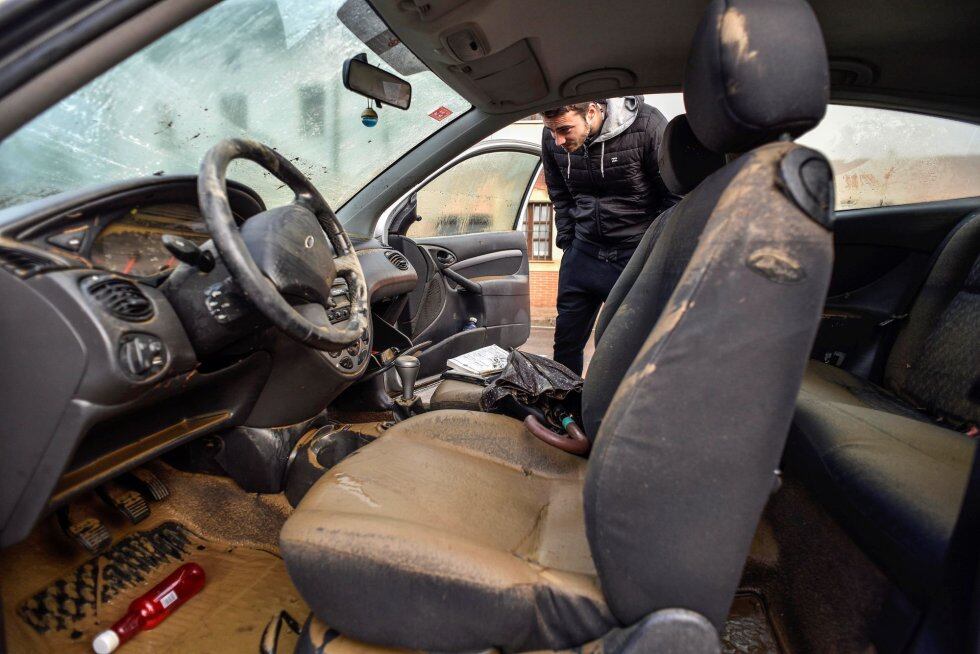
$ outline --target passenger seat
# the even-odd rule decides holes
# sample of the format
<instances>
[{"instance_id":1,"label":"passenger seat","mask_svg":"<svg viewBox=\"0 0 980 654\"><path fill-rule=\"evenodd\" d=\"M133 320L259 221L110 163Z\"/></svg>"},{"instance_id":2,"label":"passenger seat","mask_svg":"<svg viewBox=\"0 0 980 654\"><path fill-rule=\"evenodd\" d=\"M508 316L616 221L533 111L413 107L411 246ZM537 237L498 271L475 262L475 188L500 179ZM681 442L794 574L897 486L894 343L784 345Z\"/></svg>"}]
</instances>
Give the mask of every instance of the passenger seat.
<instances>
[{"instance_id":1,"label":"passenger seat","mask_svg":"<svg viewBox=\"0 0 980 654\"><path fill-rule=\"evenodd\" d=\"M840 521L867 554L916 605L923 606L940 578L944 556L961 506L971 469L975 443L966 433L980 424L980 211L963 220L942 247L889 355L882 387L827 364L811 362L805 375L785 456L787 469L796 473Z\"/></svg>"}]
</instances>

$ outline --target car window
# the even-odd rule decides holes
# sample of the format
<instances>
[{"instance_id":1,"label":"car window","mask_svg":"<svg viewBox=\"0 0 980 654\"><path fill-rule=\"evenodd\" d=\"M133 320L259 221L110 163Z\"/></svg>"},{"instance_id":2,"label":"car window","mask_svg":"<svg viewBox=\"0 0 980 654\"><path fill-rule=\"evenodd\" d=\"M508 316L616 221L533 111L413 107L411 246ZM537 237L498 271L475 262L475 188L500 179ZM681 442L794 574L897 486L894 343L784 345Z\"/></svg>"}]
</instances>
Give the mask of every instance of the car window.
<instances>
[{"instance_id":1,"label":"car window","mask_svg":"<svg viewBox=\"0 0 980 654\"><path fill-rule=\"evenodd\" d=\"M539 157L525 152L502 151L479 154L462 161L438 176L419 190L417 196L419 221L409 226L408 235L413 238L454 235L513 230L531 178L539 161Z\"/></svg>"},{"instance_id":2,"label":"car window","mask_svg":"<svg viewBox=\"0 0 980 654\"><path fill-rule=\"evenodd\" d=\"M889 110L832 105L818 127L799 138L798 142L821 151L830 159L835 176L836 208L840 210L946 200L980 195L980 126L953 120Z\"/></svg>"},{"instance_id":3,"label":"car window","mask_svg":"<svg viewBox=\"0 0 980 654\"><path fill-rule=\"evenodd\" d=\"M223 138L234 137L259 140L288 157L336 208L407 151L469 109L470 105L424 66L392 68L390 33L371 38L368 9L357 15L368 31L358 36L340 17L358 6L350 0L225 0L138 52L55 105L0 143L0 208L64 191L130 178L166 174L196 174L205 152ZM374 127L361 124L368 100L342 87L343 60L370 51L369 62L410 81L413 87L412 106L406 111L384 106ZM235 161L227 176L253 187L270 206L291 201L294 193L277 179L251 162ZM380 60L371 48L383 50Z\"/></svg>"}]
</instances>

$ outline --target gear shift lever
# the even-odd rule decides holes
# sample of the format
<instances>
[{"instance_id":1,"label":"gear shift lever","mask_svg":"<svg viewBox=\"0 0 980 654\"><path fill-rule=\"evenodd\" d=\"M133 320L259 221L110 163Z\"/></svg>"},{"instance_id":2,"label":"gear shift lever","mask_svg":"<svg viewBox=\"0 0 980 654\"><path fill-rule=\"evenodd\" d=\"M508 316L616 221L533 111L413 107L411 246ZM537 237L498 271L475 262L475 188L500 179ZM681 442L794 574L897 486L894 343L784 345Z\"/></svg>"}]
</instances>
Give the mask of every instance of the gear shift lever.
<instances>
[{"instance_id":1,"label":"gear shift lever","mask_svg":"<svg viewBox=\"0 0 980 654\"><path fill-rule=\"evenodd\" d=\"M395 363L395 369L401 383L402 389L402 393L400 402L410 406L415 400L414 388L420 369L420 363L417 357L408 355L403 355L396 358Z\"/></svg>"}]
</instances>

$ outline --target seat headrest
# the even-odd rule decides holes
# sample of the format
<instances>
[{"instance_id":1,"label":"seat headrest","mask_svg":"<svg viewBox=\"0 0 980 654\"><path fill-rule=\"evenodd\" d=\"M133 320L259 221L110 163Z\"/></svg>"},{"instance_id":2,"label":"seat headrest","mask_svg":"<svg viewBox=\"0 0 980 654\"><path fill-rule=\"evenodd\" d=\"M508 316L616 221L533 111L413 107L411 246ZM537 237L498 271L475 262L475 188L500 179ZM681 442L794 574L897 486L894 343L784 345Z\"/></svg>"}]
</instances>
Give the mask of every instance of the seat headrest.
<instances>
[{"instance_id":1,"label":"seat headrest","mask_svg":"<svg viewBox=\"0 0 980 654\"><path fill-rule=\"evenodd\" d=\"M683 91L686 110L691 127L701 142L714 152L741 153L786 134L796 137L817 125L825 113L829 95L829 75L827 55L819 24L809 5L802 0L711 0L694 36L684 78Z\"/></svg>"},{"instance_id":2,"label":"seat headrest","mask_svg":"<svg viewBox=\"0 0 980 654\"><path fill-rule=\"evenodd\" d=\"M712 173L725 165L726 159L724 154L709 150L698 140L691 128L686 115L682 114L672 119L666 127L658 156L659 169L664 183L671 192L683 196L692 190Z\"/></svg>"}]
</instances>

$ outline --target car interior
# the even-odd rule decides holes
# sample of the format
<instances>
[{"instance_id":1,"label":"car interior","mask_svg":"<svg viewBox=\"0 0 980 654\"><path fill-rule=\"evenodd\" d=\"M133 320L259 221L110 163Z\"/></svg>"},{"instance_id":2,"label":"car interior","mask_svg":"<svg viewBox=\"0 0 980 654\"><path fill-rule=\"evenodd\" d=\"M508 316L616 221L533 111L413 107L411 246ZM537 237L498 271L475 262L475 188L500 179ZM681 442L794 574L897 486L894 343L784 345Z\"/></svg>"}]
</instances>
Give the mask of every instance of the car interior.
<instances>
[{"instance_id":1,"label":"car interior","mask_svg":"<svg viewBox=\"0 0 980 654\"><path fill-rule=\"evenodd\" d=\"M207 576L204 588L161 623L120 645L130 651L307 653L458 652L980 652L980 468L975 462L980 406L980 81L979 8L946 1L920 6L816 0L718 0L597 5L569 0L330 0L323 30L302 15L316 4L271 0L115 0L42 6L29 0L0 7L0 177L0 227L0 652L83 652L139 598L183 563L198 563ZM520 419L480 407L486 386L445 374L448 359L488 345L521 350L531 337L531 238L518 224L541 165L538 143L483 140L505 127L554 106L600 98L678 91L685 107L664 130L658 161L664 184L681 199L653 221L598 315L579 415L589 450L575 455L534 436ZM402 150L364 159L345 176L270 137L286 118L275 89L260 89L274 106L243 110L239 94L185 112L222 114L238 131L165 132L183 115L140 100L139 77L117 74L138 57L164 68L194 48L194 25L232 34L220 46L237 85L276 56L265 41L228 44L248 24L287 43L300 62L310 46L342 76L348 104L326 105L361 118L357 133ZM967 129L967 194L849 208L839 202L853 178L807 138L828 116L828 106L864 107L926 117ZM68 127L49 130L52 111L78 126L114 110L85 100L93 87L133 89L122 115L161 110L160 136L91 127L90 143L128 141L71 174L94 183L13 193L42 155L79 149ZM151 137L194 156L192 171L149 159L135 176L119 154ZM355 90L370 67L384 75L384 92ZM470 214L451 203L454 192L490 209ZM214 84L209 62L178 61ZM307 140L349 137L300 125ZM305 80L299 101L316 109L318 92ZM931 183L951 173L939 166L921 178ZM444 86L454 99L426 106ZM426 126L400 123L416 111Z\"/></svg>"}]
</instances>

